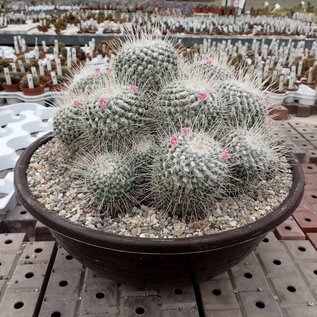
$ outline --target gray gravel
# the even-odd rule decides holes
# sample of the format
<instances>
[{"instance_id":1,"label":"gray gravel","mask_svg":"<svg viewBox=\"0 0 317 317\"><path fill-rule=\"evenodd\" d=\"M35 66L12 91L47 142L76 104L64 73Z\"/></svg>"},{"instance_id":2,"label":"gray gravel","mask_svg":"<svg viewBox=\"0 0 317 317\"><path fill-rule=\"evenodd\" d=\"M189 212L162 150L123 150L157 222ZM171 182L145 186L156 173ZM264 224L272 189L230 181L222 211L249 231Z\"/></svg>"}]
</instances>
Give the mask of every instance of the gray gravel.
<instances>
[{"instance_id":1,"label":"gray gravel","mask_svg":"<svg viewBox=\"0 0 317 317\"><path fill-rule=\"evenodd\" d=\"M82 191L74 176L70 155L57 140L53 139L41 147L33 154L27 173L27 177L30 189L34 196L49 210L68 220L90 228L120 235L147 238L180 238L206 235L237 228L257 220L270 212L283 201L288 194L292 183L292 176L289 165L286 160L281 163L281 172L274 179L261 182L248 193L235 197L227 197L210 207L210 214L203 220L191 223L187 223L175 217L170 217L166 213L155 210L146 206L136 207L124 214L112 219L101 215L98 210Z\"/></svg>"}]
</instances>

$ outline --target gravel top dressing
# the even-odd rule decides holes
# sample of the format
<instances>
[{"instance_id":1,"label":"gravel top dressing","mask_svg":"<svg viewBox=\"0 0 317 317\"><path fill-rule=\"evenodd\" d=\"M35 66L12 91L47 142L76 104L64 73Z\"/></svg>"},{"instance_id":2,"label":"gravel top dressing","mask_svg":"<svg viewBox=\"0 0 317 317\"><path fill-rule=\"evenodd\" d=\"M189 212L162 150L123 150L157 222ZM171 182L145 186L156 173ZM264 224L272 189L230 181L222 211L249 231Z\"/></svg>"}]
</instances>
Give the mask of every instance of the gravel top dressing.
<instances>
[{"instance_id":1,"label":"gravel top dressing","mask_svg":"<svg viewBox=\"0 0 317 317\"><path fill-rule=\"evenodd\" d=\"M31 159L27 173L28 183L31 191L37 200L44 205L50 212L55 213L69 221L82 225L86 227L119 235L146 238L181 238L206 235L237 228L255 221L269 213L285 199L289 192L292 182L292 173L286 159L280 162L280 170L275 178L267 181L261 181L249 191L236 197L228 197L210 206L210 213L202 220L190 223L181 220L176 217L171 217L162 211L155 210L146 206L136 207L115 218L109 218L98 211L98 207L91 202L80 187L75 174L71 157L58 141L54 138L36 150Z\"/></svg>"}]
</instances>

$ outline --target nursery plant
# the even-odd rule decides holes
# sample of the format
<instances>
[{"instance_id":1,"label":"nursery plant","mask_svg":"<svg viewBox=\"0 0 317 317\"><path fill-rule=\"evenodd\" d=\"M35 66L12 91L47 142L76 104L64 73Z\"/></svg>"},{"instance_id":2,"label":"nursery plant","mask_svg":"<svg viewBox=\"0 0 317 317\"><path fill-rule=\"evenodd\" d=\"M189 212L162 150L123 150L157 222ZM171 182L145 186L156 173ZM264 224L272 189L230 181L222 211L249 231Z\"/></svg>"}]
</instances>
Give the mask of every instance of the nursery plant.
<instances>
[{"instance_id":1,"label":"nursery plant","mask_svg":"<svg viewBox=\"0 0 317 317\"><path fill-rule=\"evenodd\" d=\"M173 39L138 30L119 42L115 42L109 69L85 68L74 74L72 81L65 86L65 91L56 102L56 111L53 121L54 132L33 144L22 156L16 172L17 194L32 213L51 228L61 244L89 267L106 273L109 277L120 281L141 284L180 282L205 279L219 273L238 262L251 251L267 232L287 218L299 202L303 189L300 170L279 141L267 115L267 100L257 77L237 70L230 64L220 64L215 56L210 56L206 61L194 62L185 60L183 52Z\"/></svg>"}]
</instances>

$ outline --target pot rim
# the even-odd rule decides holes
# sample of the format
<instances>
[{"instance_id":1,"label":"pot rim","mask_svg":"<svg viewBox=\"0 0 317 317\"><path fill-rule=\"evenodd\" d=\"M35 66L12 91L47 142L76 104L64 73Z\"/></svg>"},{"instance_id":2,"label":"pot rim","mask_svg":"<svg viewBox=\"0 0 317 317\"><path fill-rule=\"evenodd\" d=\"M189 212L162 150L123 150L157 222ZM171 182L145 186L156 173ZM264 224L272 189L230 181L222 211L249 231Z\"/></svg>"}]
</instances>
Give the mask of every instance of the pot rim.
<instances>
[{"instance_id":1,"label":"pot rim","mask_svg":"<svg viewBox=\"0 0 317 317\"><path fill-rule=\"evenodd\" d=\"M198 237L178 238L143 238L122 236L89 228L83 226L69 221L51 212L42 204L38 202L31 192L27 182L26 173L30 159L35 151L41 146L53 138L53 132L50 132L34 142L22 153L17 162L14 173L14 182L17 197L27 210L36 218L51 229L64 236L83 242L88 245L96 245L103 248L116 250L120 252L150 253L154 254L194 253L198 253L213 249L223 248L230 245L239 244L245 241L253 239L268 232L273 229L289 217L299 204L304 192L304 178L303 171L300 165L293 155L290 155L289 160L292 166L293 182L289 194L283 202L271 212L258 220L244 226L234 229L226 231Z\"/></svg>"}]
</instances>

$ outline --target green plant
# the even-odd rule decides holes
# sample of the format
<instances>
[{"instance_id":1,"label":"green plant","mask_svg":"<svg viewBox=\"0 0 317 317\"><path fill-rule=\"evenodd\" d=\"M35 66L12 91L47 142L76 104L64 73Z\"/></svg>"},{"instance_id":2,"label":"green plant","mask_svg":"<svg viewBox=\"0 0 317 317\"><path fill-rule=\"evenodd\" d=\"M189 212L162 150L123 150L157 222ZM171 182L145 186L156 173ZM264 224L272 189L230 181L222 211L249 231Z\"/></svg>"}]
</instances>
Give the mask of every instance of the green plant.
<instances>
[{"instance_id":1,"label":"green plant","mask_svg":"<svg viewBox=\"0 0 317 317\"><path fill-rule=\"evenodd\" d=\"M96 156L92 161L88 160L81 166L80 171L81 179L83 180L85 188L97 205L109 214L113 216L120 212L124 212L131 202L131 198L135 187L135 178L134 167L124 155L120 153L111 152Z\"/></svg>"},{"instance_id":2,"label":"green plant","mask_svg":"<svg viewBox=\"0 0 317 317\"><path fill-rule=\"evenodd\" d=\"M21 80L20 82L21 86L21 87L25 88L29 88L28 79L26 74ZM40 80L38 76L32 76L33 84L34 84L34 88L39 87L40 87Z\"/></svg>"},{"instance_id":3,"label":"green plant","mask_svg":"<svg viewBox=\"0 0 317 317\"><path fill-rule=\"evenodd\" d=\"M167 211L170 215L188 220L203 219L208 212L210 206L230 194L238 195L263 180L274 178L279 168L279 161L283 154L278 144L266 127L266 106L257 78L236 70L230 66L230 61L223 61L218 55L212 56L213 62L203 64L184 60L172 42L139 32L142 35L133 35L118 46L111 74L100 69L92 70L83 69L76 74L65 93L56 104L62 108L56 113L53 124L56 137L66 150L83 155L84 164L80 166L79 178L87 193L87 197L106 214L115 216L131 207L131 202L144 202L157 210Z\"/></svg>"},{"instance_id":4,"label":"green plant","mask_svg":"<svg viewBox=\"0 0 317 317\"><path fill-rule=\"evenodd\" d=\"M180 59L178 52L171 43L147 34L141 34L140 36L136 35L134 40L124 42L120 48L115 58L115 63L114 67L115 73L119 79L129 78L133 81L142 86L146 85L157 91L161 86L161 82L163 78L167 81L169 76L177 76L179 71Z\"/></svg>"},{"instance_id":5,"label":"green plant","mask_svg":"<svg viewBox=\"0 0 317 317\"><path fill-rule=\"evenodd\" d=\"M200 77L197 74L190 72L164 85L157 95L156 109L158 116L158 122L166 128L179 128L189 126L194 126L202 128L200 129L210 128L219 118L221 112L215 96L214 91L209 82L208 78Z\"/></svg>"},{"instance_id":6,"label":"green plant","mask_svg":"<svg viewBox=\"0 0 317 317\"><path fill-rule=\"evenodd\" d=\"M232 154L228 160L230 167L232 179L231 185L229 189L236 192L241 191L247 186L266 180L275 175L279 167L279 153L280 149L277 142L272 133L261 127L253 126L252 128L242 127L231 130L226 137L227 147L228 151Z\"/></svg>"},{"instance_id":7,"label":"green plant","mask_svg":"<svg viewBox=\"0 0 317 317\"><path fill-rule=\"evenodd\" d=\"M247 126L251 126L258 122L264 123L266 115L266 105L264 100L262 97L260 92L256 89L252 91L252 86L250 82L248 86L240 82L228 80L222 82L217 86L216 91L219 97L223 110L222 114L225 121L226 121L230 124L247 124Z\"/></svg>"},{"instance_id":8,"label":"green plant","mask_svg":"<svg viewBox=\"0 0 317 317\"><path fill-rule=\"evenodd\" d=\"M163 141L158 151L158 155L154 158L153 167L151 173L151 191L154 196L155 205L173 214L178 215L183 218L200 218L204 216L207 211L209 204L212 203L224 188L229 176L229 168L226 160L221 157L222 149L221 144L207 134L192 132L183 128L181 133L177 133L168 139Z\"/></svg>"},{"instance_id":9,"label":"green plant","mask_svg":"<svg viewBox=\"0 0 317 317\"><path fill-rule=\"evenodd\" d=\"M14 72L11 76L11 80L12 84L19 84L21 80L21 78L19 74L14 74Z\"/></svg>"}]
</instances>

